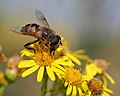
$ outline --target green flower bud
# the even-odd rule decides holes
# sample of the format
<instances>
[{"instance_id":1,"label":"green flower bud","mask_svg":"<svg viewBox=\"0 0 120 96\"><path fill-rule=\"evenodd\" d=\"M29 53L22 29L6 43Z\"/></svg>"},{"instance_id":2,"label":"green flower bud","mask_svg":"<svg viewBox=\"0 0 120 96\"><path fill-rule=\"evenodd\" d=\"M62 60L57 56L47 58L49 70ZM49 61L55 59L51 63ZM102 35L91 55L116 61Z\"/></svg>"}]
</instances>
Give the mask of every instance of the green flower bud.
<instances>
[{"instance_id":1,"label":"green flower bud","mask_svg":"<svg viewBox=\"0 0 120 96\"><path fill-rule=\"evenodd\" d=\"M12 83L13 82L17 79L17 71L14 69L6 69L5 72L5 76L8 82Z\"/></svg>"}]
</instances>

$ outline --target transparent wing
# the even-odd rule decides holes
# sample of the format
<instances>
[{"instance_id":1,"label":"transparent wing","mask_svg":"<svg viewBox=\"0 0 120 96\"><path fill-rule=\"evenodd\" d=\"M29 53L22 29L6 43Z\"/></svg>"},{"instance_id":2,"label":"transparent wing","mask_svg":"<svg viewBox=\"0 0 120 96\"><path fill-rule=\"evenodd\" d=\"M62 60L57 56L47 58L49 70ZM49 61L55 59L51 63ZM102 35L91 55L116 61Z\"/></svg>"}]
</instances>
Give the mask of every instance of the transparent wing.
<instances>
[{"instance_id":1,"label":"transparent wing","mask_svg":"<svg viewBox=\"0 0 120 96\"><path fill-rule=\"evenodd\" d=\"M22 26L16 26L12 28L11 31L17 33L21 34L21 30Z\"/></svg>"},{"instance_id":2,"label":"transparent wing","mask_svg":"<svg viewBox=\"0 0 120 96\"><path fill-rule=\"evenodd\" d=\"M41 11L40 10L36 10L36 16L40 23L48 27L50 27L45 17Z\"/></svg>"}]
</instances>

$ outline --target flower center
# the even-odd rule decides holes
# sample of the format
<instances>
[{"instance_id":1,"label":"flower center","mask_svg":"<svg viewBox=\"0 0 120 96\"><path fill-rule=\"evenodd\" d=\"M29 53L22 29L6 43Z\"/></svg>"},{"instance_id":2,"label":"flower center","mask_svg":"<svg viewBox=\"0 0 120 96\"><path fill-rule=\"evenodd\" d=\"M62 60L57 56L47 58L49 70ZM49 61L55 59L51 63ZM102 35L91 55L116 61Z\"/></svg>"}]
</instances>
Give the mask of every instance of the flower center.
<instances>
[{"instance_id":1,"label":"flower center","mask_svg":"<svg viewBox=\"0 0 120 96\"><path fill-rule=\"evenodd\" d=\"M66 73L65 77L66 83L67 81L70 85L71 84L75 86L79 86L80 82L81 84L82 78L80 71L75 69L71 67L67 67L66 69Z\"/></svg>"},{"instance_id":2,"label":"flower center","mask_svg":"<svg viewBox=\"0 0 120 96\"><path fill-rule=\"evenodd\" d=\"M44 52L36 52L35 55L34 60L35 58L35 62L41 66L46 66L50 65L53 61L53 57L48 53L43 51Z\"/></svg>"},{"instance_id":3,"label":"flower center","mask_svg":"<svg viewBox=\"0 0 120 96\"><path fill-rule=\"evenodd\" d=\"M103 89L103 85L101 81L98 79L94 78L88 82L88 86L90 90L91 91L93 96L100 95L102 93Z\"/></svg>"}]
</instances>

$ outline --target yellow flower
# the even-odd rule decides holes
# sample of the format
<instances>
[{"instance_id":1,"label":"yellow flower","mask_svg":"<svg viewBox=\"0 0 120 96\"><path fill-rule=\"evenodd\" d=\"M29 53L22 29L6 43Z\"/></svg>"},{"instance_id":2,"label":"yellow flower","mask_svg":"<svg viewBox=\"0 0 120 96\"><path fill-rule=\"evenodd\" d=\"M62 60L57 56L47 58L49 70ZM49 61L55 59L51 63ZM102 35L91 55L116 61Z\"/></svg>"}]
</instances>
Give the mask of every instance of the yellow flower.
<instances>
[{"instance_id":1,"label":"yellow flower","mask_svg":"<svg viewBox=\"0 0 120 96\"><path fill-rule=\"evenodd\" d=\"M65 67L65 71L63 75L62 73L62 79L65 81L64 86L67 87L66 95L70 95L72 92L72 96L76 96L78 94L79 96L83 96L81 95L85 93L84 92L90 91L88 89L87 83L87 79L88 80L92 79L90 78L86 75L82 75L80 72L80 70L75 69L72 67Z\"/></svg>"},{"instance_id":2,"label":"yellow flower","mask_svg":"<svg viewBox=\"0 0 120 96\"><path fill-rule=\"evenodd\" d=\"M93 95L91 96L111 96L107 93L109 93L113 94L113 92L109 89L97 78L95 78L91 79L88 83L88 87L91 93L91 95L89 96Z\"/></svg>"},{"instance_id":3,"label":"yellow flower","mask_svg":"<svg viewBox=\"0 0 120 96\"><path fill-rule=\"evenodd\" d=\"M106 77L107 77L113 85L115 82L109 74L107 74L102 68L104 67L100 68L102 67L98 67L101 65L98 66L95 62L91 62L91 63L86 65L86 72L89 76L93 77L97 75L100 75L104 84L107 86L107 82Z\"/></svg>"},{"instance_id":4,"label":"yellow flower","mask_svg":"<svg viewBox=\"0 0 120 96\"><path fill-rule=\"evenodd\" d=\"M86 67L86 73L91 77L93 77L98 74L102 74L102 70L101 69L97 67L98 66L93 63L89 64L87 64Z\"/></svg>"},{"instance_id":5,"label":"yellow flower","mask_svg":"<svg viewBox=\"0 0 120 96\"><path fill-rule=\"evenodd\" d=\"M63 45L58 48L55 53L56 53L55 56L57 57L61 56L65 56L69 57L72 61L79 65L81 65L81 63L79 59L88 61L92 61L91 60L87 55L84 55L84 50L80 50L73 52L72 52L69 50L67 42L63 39L65 38L62 38ZM56 56L56 54L57 54L57 55Z\"/></svg>"},{"instance_id":6,"label":"yellow flower","mask_svg":"<svg viewBox=\"0 0 120 96\"><path fill-rule=\"evenodd\" d=\"M86 52L83 50L78 50L74 52L72 52L72 55L79 59L84 60L88 62L92 62L92 59L88 58L90 57L84 54Z\"/></svg>"},{"instance_id":7,"label":"yellow flower","mask_svg":"<svg viewBox=\"0 0 120 96\"><path fill-rule=\"evenodd\" d=\"M41 50L39 45L38 44L34 44L34 46L35 52L31 52L31 51L24 49L26 50L21 51L23 57L23 55L26 55L28 57L32 58L32 60L23 60L19 63L18 67L21 68L28 68L27 70L22 73L22 77L25 77L29 75L37 70L38 70L37 79L38 82L41 82L45 71L46 71L49 77L52 81L55 81L55 76L54 72L55 73L59 76L59 74L63 74L65 69L64 68L63 66L74 66L74 65L71 60L67 57L66 56L62 56L59 58L55 59L53 54L52 56L49 52Z\"/></svg>"}]
</instances>

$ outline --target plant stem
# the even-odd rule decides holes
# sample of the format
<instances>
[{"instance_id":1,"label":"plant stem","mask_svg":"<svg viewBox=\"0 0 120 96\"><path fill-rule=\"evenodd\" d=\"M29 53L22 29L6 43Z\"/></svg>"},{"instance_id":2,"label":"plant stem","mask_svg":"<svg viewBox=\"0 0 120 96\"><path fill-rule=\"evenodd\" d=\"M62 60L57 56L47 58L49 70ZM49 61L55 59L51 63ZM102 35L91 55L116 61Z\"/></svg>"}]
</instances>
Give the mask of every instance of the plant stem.
<instances>
[{"instance_id":1,"label":"plant stem","mask_svg":"<svg viewBox=\"0 0 120 96\"><path fill-rule=\"evenodd\" d=\"M56 77L56 79L54 83L53 84L52 88L47 91L51 92L51 96L57 96L57 94L59 94L62 90L63 92L64 87L62 81L57 78L59 77Z\"/></svg>"},{"instance_id":2,"label":"plant stem","mask_svg":"<svg viewBox=\"0 0 120 96\"><path fill-rule=\"evenodd\" d=\"M41 89L41 96L45 96L47 92L47 86L48 76L46 71L45 71L42 84Z\"/></svg>"}]
</instances>

